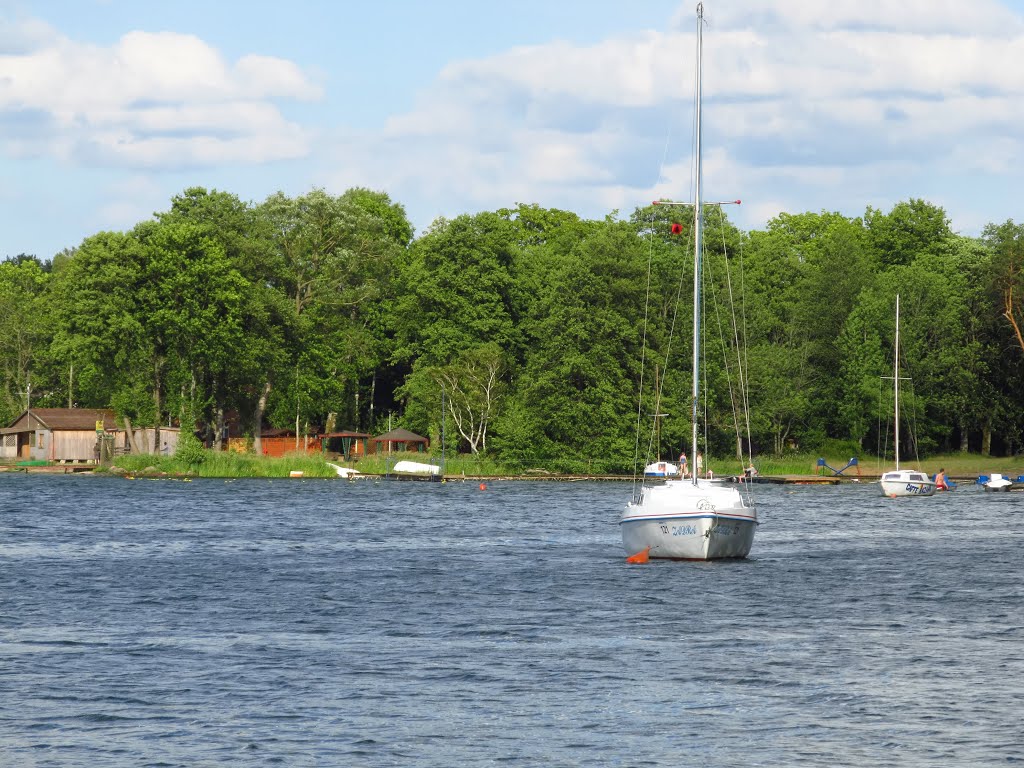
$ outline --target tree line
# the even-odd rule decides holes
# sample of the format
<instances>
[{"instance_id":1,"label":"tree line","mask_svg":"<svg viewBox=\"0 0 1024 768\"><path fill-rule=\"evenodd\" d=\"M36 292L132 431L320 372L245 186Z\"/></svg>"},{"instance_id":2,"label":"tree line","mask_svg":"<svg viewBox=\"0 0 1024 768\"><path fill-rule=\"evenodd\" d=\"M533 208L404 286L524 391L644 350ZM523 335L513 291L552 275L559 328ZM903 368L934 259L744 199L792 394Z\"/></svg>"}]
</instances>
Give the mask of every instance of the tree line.
<instances>
[{"instance_id":1,"label":"tree line","mask_svg":"<svg viewBox=\"0 0 1024 768\"><path fill-rule=\"evenodd\" d=\"M598 220L528 205L437 220L417 238L402 206L383 193L356 187L336 197L318 189L294 198L278 193L255 205L223 191L192 188L173 198L169 208L125 232L100 232L47 260L25 255L0 262L0 422L8 423L24 410L29 384L33 406L111 407L132 426L183 425L215 437L233 420L258 448L261 426L382 433L390 423L439 439L443 420L450 449L491 455L510 468L600 472L631 471L638 454L637 424L660 412L655 453L671 456L689 441L691 228L686 210L651 206ZM901 302L901 410L907 414L903 455L958 451L1004 454L1020 451L1024 412L1023 225L989 224L978 239L955 234L943 209L914 198L852 219L833 212L780 214L762 230L742 232L717 208L706 209L704 296L706 448L713 456L735 453L736 385L744 385L754 452L781 454L789 450L891 454L895 296ZM734 314L725 298L743 299Z\"/></svg>"}]
</instances>

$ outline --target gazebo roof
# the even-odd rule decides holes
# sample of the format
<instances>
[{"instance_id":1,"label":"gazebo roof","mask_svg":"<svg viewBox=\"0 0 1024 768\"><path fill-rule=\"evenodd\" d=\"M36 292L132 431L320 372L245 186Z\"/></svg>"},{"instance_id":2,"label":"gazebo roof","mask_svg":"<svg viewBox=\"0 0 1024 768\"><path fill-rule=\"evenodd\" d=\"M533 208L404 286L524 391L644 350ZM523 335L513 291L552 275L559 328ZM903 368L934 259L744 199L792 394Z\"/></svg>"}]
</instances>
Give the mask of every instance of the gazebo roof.
<instances>
[{"instance_id":1,"label":"gazebo roof","mask_svg":"<svg viewBox=\"0 0 1024 768\"><path fill-rule=\"evenodd\" d=\"M383 442L412 443L428 443L429 439L402 428L397 428L377 437L372 438L372 442L378 443Z\"/></svg>"}]
</instances>

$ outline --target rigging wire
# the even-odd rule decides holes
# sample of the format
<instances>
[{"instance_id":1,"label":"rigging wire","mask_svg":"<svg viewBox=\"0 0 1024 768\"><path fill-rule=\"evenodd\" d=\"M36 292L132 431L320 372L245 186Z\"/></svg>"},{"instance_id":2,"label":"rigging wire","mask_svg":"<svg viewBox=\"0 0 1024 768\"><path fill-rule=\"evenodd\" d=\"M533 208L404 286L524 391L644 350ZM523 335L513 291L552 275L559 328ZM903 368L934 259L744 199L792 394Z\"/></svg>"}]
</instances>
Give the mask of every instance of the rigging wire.
<instances>
[{"instance_id":1,"label":"rigging wire","mask_svg":"<svg viewBox=\"0 0 1024 768\"><path fill-rule=\"evenodd\" d=\"M676 294L672 303L673 308L662 366L662 370L667 372L670 368L671 359L679 316L679 309L686 282L686 271L681 269L676 288ZM655 406L654 417L656 421L659 417L661 401L666 377L662 375L655 398ZM647 454L648 460L653 454L651 443L653 442L656 429L652 429ZM692 243L692 235L687 239L686 244Z\"/></svg>"},{"instance_id":2,"label":"rigging wire","mask_svg":"<svg viewBox=\"0 0 1024 768\"><path fill-rule=\"evenodd\" d=\"M715 304L715 315L719 333L719 337L726 380L728 388L734 428L738 442L742 433L740 426L740 411L744 413L747 430L748 445L750 441L748 399L744 390L746 383L742 368L741 348L739 344L735 307L735 298L732 291L731 272L728 261L724 230L724 216L719 205L719 219L725 265L724 270L730 309L732 336L737 358L736 363L738 384L734 385L734 380L726 338L725 324L721 315L721 303L715 293L714 280L708 279L708 286ZM737 403L736 389L741 391L742 406ZM743 461L741 445L737 445L738 451L741 465ZM741 466L739 475L743 475L743 467Z\"/></svg>"},{"instance_id":3,"label":"rigging wire","mask_svg":"<svg viewBox=\"0 0 1024 768\"><path fill-rule=\"evenodd\" d=\"M907 423L910 441L914 451L915 463L920 466L917 422L916 417L916 398L913 386L913 378L910 374L911 358L905 354L906 351L902 342L901 344L900 358L904 363L908 370L908 376L906 377L909 383L910 407L910 413Z\"/></svg>"},{"instance_id":4,"label":"rigging wire","mask_svg":"<svg viewBox=\"0 0 1024 768\"><path fill-rule=\"evenodd\" d=\"M643 403L649 322L654 246L657 219L656 210L651 213L651 223L648 235L648 254L644 309L644 317L641 344L641 362L638 387L637 408L633 468L633 483L634 495L638 473L642 476L640 458L640 428L643 421ZM661 159L656 177L659 181L664 178L669 150L672 142L674 122L669 114L666 118L666 127ZM655 396L655 414L660 413L661 390L664 384L658 384ZM651 456L651 444L654 439L654 430L652 430L646 452L647 459ZM642 464L646 468L646 459ZM673 329L675 322L675 317L673 317ZM666 351L666 361L669 356ZM669 347L671 347L671 333Z\"/></svg>"},{"instance_id":5,"label":"rigging wire","mask_svg":"<svg viewBox=\"0 0 1024 768\"><path fill-rule=\"evenodd\" d=\"M876 450L878 458L877 463L877 471L881 474L886 454L888 449L889 423L887 418L884 418L884 429L883 426L883 400L882 383L885 377L879 377L879 392L877 400L878 407L877 410L878 420Z\"/></svg>"},{"instance_id":6,"label":"rigging wire","mask_svg":"<svg viewBox=\"0 0 1024 768\"><path fill-rule=\"evenodd\" d=\"M641 362L638 387L637 408L632 485L634 494L637 481L638 465L640 450L640 428L642 421L644 382L644 375L646 363L647 336L649 321L649 310L652 274L653 252L653 236L655 220L655 214L652 210L650 232L648 238L649 245L644 308L644 319L642 329L641 352Z\"/></svg>"}]
</instances>

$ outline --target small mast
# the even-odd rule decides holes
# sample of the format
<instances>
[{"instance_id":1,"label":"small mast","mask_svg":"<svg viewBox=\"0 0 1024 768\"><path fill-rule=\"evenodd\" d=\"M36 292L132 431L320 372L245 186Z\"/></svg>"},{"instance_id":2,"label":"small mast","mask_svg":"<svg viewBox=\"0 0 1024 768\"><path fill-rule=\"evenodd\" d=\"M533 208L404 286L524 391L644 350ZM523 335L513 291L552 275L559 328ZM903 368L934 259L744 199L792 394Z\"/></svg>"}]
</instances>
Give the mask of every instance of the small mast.
<instances>
[{"instance_id":1,"label":"small mast","mask_svg":"<svg viewBox=\"0 0 1024 768\"><path fill-rule=\"evenodd\" d=\"M701 114L702 92L702 51L703 3L698 3L696 8L697 24L696 102L695 159L694 247L693 322L692 400L691 405L692 429L692 445L691 449L694 462L694 470L691 474L693 484L697 485L696 457L698 449L698 409L699 387L700 333L701 310L700 305L700 286L702 262L702 236L703 214L702 189L702 118Z\"/></svg>"}]
</instances>

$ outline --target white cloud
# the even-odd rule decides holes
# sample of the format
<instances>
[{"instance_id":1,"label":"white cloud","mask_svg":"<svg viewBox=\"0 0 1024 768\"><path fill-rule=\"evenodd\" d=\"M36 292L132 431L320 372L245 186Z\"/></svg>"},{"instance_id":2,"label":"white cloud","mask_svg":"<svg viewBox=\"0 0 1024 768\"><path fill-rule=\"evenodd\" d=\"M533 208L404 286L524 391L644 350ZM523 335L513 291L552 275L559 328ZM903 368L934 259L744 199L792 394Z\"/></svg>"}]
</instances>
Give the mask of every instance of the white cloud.
<instances>
[{"instance_id":1,"label":"white cloud","mask_svg":"<svg viewBox=\"0 0 1024 768\"><path fill-rule=\"evenodd\" d=\"M5 123L32 122L36 130L2 131L0 141L11 155L46 154L77 162L153 168L173 168L232 163L259 163L308 154L310 138L300 126L285 119L273 99L284 98L309 100L321 97L320 90L290 61L251 54L231 63L199 37L174 33L128 32L114 46L104 47L80 43L61 36L34 22L25 22L13 30L19 46L0 55L0 117Z\"/></svg>"},{"instance_id":2,"label":"white cloud","mask_svg":"<svg viewBox=\"0 0 1024 768\"><path fill-rule=\"evenodd\" d=\"M995 36L1020 30L1024 24L1021 18L994 0L976 0L968 7L958 0L902 0L898 4L887 0L832 0L825 4L818 0L748 0L744 2L716 4L705 12L712 30L720 25L726 27L778 28L787 27L814 32L833 29L856 29L866 31L913 29L928 34L951 33L955 34Z\"/></svg>"},{"instance_id":3,"label":"white cloud","mask_svg":"<svg viewBox=\"0 0 1024 768\"><path fill-rule=\"evenodd\" d=\"M240 85L245 86L245 91L253 98L280 96L306 100L318 100L322 95L321 89L309 81L299 67L292 62L279 58L254 55L248 55L241 58L234 67L234 79Z\"/></svg>"},{"instance_id":4,"label":"white cloud","mask_svg":"<svg viewBox=\"0 0 1024 768\"><path fill-rule=\"evenodd\" d=\"M106 185L100 190L105 200L98 206L95 218L100 229L124 231L130 229L140 222L150 219L154 211L167 208L166 193L148 176L134 174L126 178Z\"/></svg>"},{"instance_id":5,"label":"white cloud","mask_svg":"<svg viewBox=\"0 0 1024 768\"><path fill-rule=\"evenodd\" d=\"M486 102L511 90L529 93L535 96L560 96L586 102L641 106L657 103L662 96L658 93L659 84L682 75L683 66L674 54L683 40L682 36L650 32L634 39L612 40L582 49L560 41L541 46L520 47L484 60L464 61L449 65L440 75L441 83L475 100Z\"/></svg>"},{"instance_id":6,"label":"white cloud","mask_svg":"<svg viewBox=\"0 0 1024 768\"><path fill-rule=\"evenodd\" d=\"M1024 67L1024 19L996 2L981 0L968 8L950 0L911 0L896 4L874 0L753 0L714 6L705 35L705 179L716 192L749 200L739 216L751 226L764 225L756 218L784 210L836 210L859 216L867 204L924 195L969 166L1007 177L1024 173ZM409 113L392 117L379 137L362 137L359 153L344 154L328 185L339 187L386 178L394 198L408 201L410 212L438 210L437 199L458 210L471 211L519 202L535 202L600 216L612 206L626 212L657 197L686 197L689 181L688 112L693 75L694 21L691 10L679 13L679 29L651 32L583 47L561 42L513 49L488 58L450 63ZM679 123L671 132L688 143L671 148L665 168L658 168L667 114Z\"/></svg>"}]
</instances>

